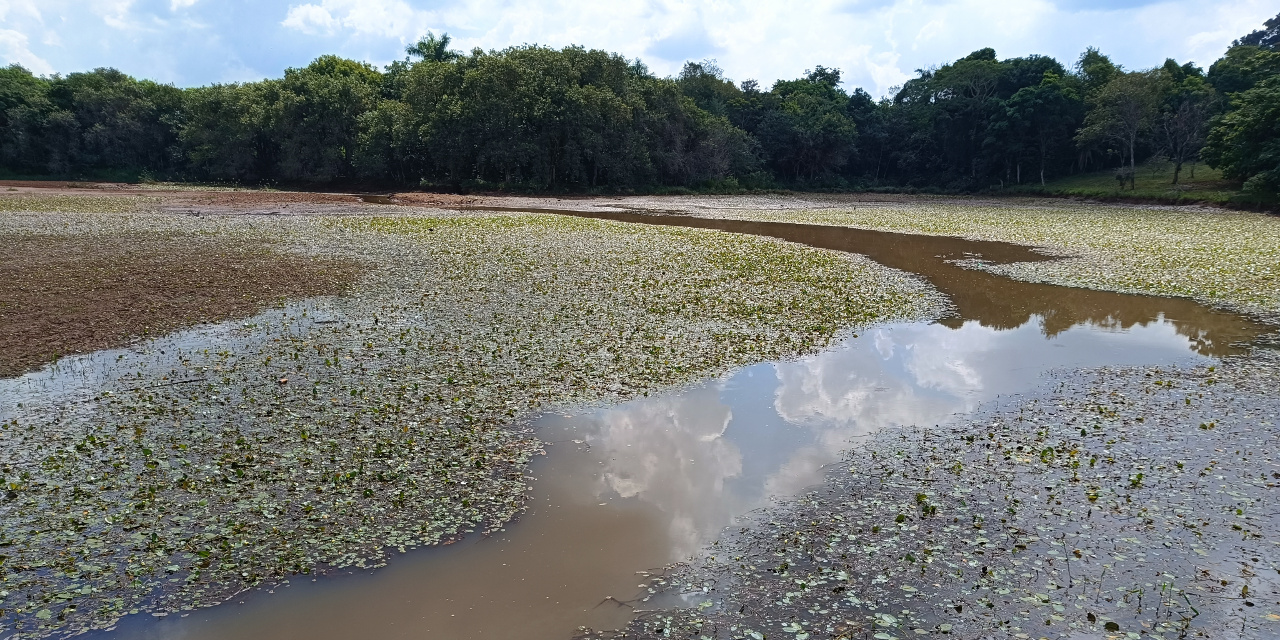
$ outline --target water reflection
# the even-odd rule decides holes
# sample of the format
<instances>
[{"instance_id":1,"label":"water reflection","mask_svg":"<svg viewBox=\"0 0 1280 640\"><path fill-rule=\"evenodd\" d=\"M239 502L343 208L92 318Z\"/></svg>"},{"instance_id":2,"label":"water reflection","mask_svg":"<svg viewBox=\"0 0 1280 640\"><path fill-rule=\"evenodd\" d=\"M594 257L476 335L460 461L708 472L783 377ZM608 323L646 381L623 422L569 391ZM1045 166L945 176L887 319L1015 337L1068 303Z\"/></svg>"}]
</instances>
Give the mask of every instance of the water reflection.
<instances>
[{"instance_id":1,"label":"water reflection","mask_svg":"<svg viewBox=\"0 0 1280 640\"><path fill-rule=\"evenodd\" d=\"M85 402L104 393L119 394L144 385L154 387L204 380L208 375L207 368L227 361L223 354L239 357L246 353L257 353L261 346L288 336L300 336L345 317L336 298L316 297L288 303L280 308L266 310L245 321L231 321L208 324L149 339L140 345L66 356L38 370L13 378L0 379L0 420L16 418L26 412L67 412L82 409L90 414L94 408Z\"/></svg>"},{"instance_id":2,"label":"water reflection","mask_svg":"<svg viewBox=\"0 0 1280 640\"><path fill-rule=\"evenodd\" d=\"M247 597L245 606L217 607L191 613L189 618L155 621L134 615L104 637L127 638L406 638L437 637L508 638L517 627L521 638L565 640L581 625L612 629L625 623L632 610L605 597L627 600L643 594L637 573L687 558L729 526L777 496L792 495L821 481L823 468L859 437L893 424L942 424L983 404L1035 388L1052 369L1115 365L1148 365L1203 360L1197 340L1163 317L1140 323L1084 322L1049 332L1044 318L1036 316L1014 329L998 329L973 319L951 327L940 324L898 324L872 329L837 348L801 360L752 366L721 380L580 415L543 417L537 425L550 453L535 465L531 511L505 531L490 538L472 538L450 548L422 550L400 558L375 574L301 584Z\"/></svg>"},{"instance_id":3,"label":"water reflection","mask_svg":"<svg viewBox=\"0 0 1280 640\"><path fill-rule=\"evenodd\" d=\"M1003 242L974 240L945 236L923 235L823 225L706 218L668 213L579 211L545 209L539 211L624 222L709 229L779 238L816 247L861 254L887 266L921 276L951 300L956 313L942 322L955 329L972 320L994 329L1015 329L1034 322L1049 338L1082 324L1125 329L1154 322L1171 321L1176 330L1191 340L1195 350L1204 355L1222 356L1239 352L1239 343L1247 342L1270 330L1266 326L1235 314L1206 307L1188 299L1134 295L1015 280L974 266L1046 261L1056 259L1030 247ZM487 210L508 210L498 207L472 207Z\"/></svg>"},{"instance_id":4,"label":"water reflection","mask_svg":"<svg viewBox=\"0 0 1280 640\"><path fill-rule=\"evenodd\" d=\"M852 340L840 348L800 360L751 367L727 379L682 394L642 400L580 416L545 419L544 433L585 440L601 469L594 491L601 500L637 500L650 504L663 514L671 562L688 556L745 513L767 503L770 497L794 494L821 481L822 469L859 437L891 425L938 424L1007 395L1027 391L1052 369L1166 363L1195 358L1196 341L1180 333L1173 323L1161 320L1120 330L1108 325L1078 325L1047 337L1043 319L1036 317L1019 328L1000 330L972 321L953 329L942 325L904 324L881 327Z\"/></svg>"}]
</instances>

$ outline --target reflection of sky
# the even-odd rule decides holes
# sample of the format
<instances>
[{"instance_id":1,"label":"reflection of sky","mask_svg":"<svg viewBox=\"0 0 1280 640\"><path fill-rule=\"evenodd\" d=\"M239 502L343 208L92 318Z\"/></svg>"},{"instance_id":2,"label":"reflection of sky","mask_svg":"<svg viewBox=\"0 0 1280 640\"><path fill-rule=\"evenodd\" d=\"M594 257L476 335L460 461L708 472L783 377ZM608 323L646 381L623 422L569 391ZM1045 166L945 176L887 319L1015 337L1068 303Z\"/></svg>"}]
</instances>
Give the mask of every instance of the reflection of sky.
<instances>
[{"instance_id":1,"label":"reflection of sky","mask_svg":"<svg viewBox=\"0 0 1280 640\"><path fill-rule=\"evenodd\" d=\"M766 504L770 497L794 494L821 481L822 466L833 462L855 439L890 425L937 425L999 397L1031 390L1046 372L1055 368L1162 364L1198 358L1192 343L1164 321L1120 331L1100 326L1078 326L1046 339L1038 318L1014 330L995 330L971 321L954 330L941 325L899 324L873 329L835 349L796 361L759 365L744 369L725 380L572 418L562 425L590 443L599 475L593 490L599 499L640 500L657 509L667 521L674 559L686 557L745 512Z\"/></svg>"}]
</instances>

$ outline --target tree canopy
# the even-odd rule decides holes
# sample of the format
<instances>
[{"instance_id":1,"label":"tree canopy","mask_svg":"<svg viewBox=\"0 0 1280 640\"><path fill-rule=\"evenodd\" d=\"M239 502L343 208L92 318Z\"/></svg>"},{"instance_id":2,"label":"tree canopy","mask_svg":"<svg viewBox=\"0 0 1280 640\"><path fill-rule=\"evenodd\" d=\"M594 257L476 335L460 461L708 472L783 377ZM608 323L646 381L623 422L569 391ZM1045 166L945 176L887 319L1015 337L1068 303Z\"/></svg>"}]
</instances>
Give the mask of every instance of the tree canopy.
<instances>
[{"instance_id":1,"label":"tree canopy","mask_svg":"<svg viewBox=\"0 0 1280 640\"><path fill-rule=\"evenodd\" d=\"M1205 159L1254 189L1277 190L1275 104L1280 65L1279 16L1236 42L1208 71L1172 60L1149 70L1125 70L1091 47L1069 67L1045 55L1002 59L989 47L937 67L921 70L883 99L844 86L840 69L820 66L765 88L755 80L733 81L711 60L687 62L676 77L657 77L641 61L580 47L554 49L531 45L467 53L451 50L449 36L430 33L406 48L407 57L382 68L329 55L275 79L183 89L130 77L112 68L41 78L16 65L0 69L0 170L13 176L146 176L253 183L367 184L533 191L622 191L671 187L908 188L969 191L1043 182L1061 175L1106 168L1133 170L1140 161L1159 155L1175 162L1174 183L1184 163Z\"/></svg>"}]
</instances>

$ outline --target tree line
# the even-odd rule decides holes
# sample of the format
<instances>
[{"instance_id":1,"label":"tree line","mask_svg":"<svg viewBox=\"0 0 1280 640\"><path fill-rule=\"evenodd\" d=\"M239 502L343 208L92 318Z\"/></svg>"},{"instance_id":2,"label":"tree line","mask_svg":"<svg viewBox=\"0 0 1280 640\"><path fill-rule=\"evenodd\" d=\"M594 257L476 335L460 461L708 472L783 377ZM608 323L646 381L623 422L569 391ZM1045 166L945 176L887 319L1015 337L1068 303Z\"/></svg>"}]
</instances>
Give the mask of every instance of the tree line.
<instances>
[{"instance_id":1,"label":"tree line","mask_svg":"<svg viewBox=\"0 0 1280 640\"><path fill-rule=\"evenodd\" d=\"M407 57L382 68L327 55L276 79L184 89L130 77L112 68L39 78L17 64L0 70L0 172L15 176L153 178L262 184L346 184L531 191L626 191L674 188L926 189L959 192L1032 184L1079 172L1112 169L1131 186L1136 163L1158 156L1172 160L1176 184L1186 164L1204 161L1258 195L1280 193L1280 20L1279 16L1239 40L1207 70L1170 59L1152 70L1126 70L1090 47L1069 67L1046 55L1001 59L989 48L917 74L882 100L841 86L841 71L821 66L766 88L755 81L732 82L711 61L686 63L677 77L657 77L641 62L598 50L528 46L464 53L449 49L449 37L429 35L407 49Z\"/></svg>"}]
</instances>

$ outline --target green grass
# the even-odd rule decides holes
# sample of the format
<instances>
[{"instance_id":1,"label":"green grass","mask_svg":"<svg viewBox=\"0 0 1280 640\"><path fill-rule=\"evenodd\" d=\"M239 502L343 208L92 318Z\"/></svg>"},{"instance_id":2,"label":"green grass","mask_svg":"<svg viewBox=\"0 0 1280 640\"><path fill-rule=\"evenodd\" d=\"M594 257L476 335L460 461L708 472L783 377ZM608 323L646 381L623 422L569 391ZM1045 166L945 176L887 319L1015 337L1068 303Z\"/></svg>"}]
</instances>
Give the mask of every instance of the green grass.
<instances>
[{"instance_id":1,"label":"green grass","mask_svg":"<svg viewBox=\"0 0 1280 640\"><path fill-rule=\"evenodd\" d=\"M1230 204L1242 201L1240 184L1223 178L1220 171L1201 164L1194 165L1194 177L1191 164L1184 164L1178 183L1173 185L1174 164L1163 160L1154 160L1138 165L1133 190L1127 184L1121 188L1114 169L1075 175L1048 182L1045 186L1031 185L1016 188L1018 192L1093 198L1154 201L1170 203L1199 203Z\"/></svg>"}]
</instances>

